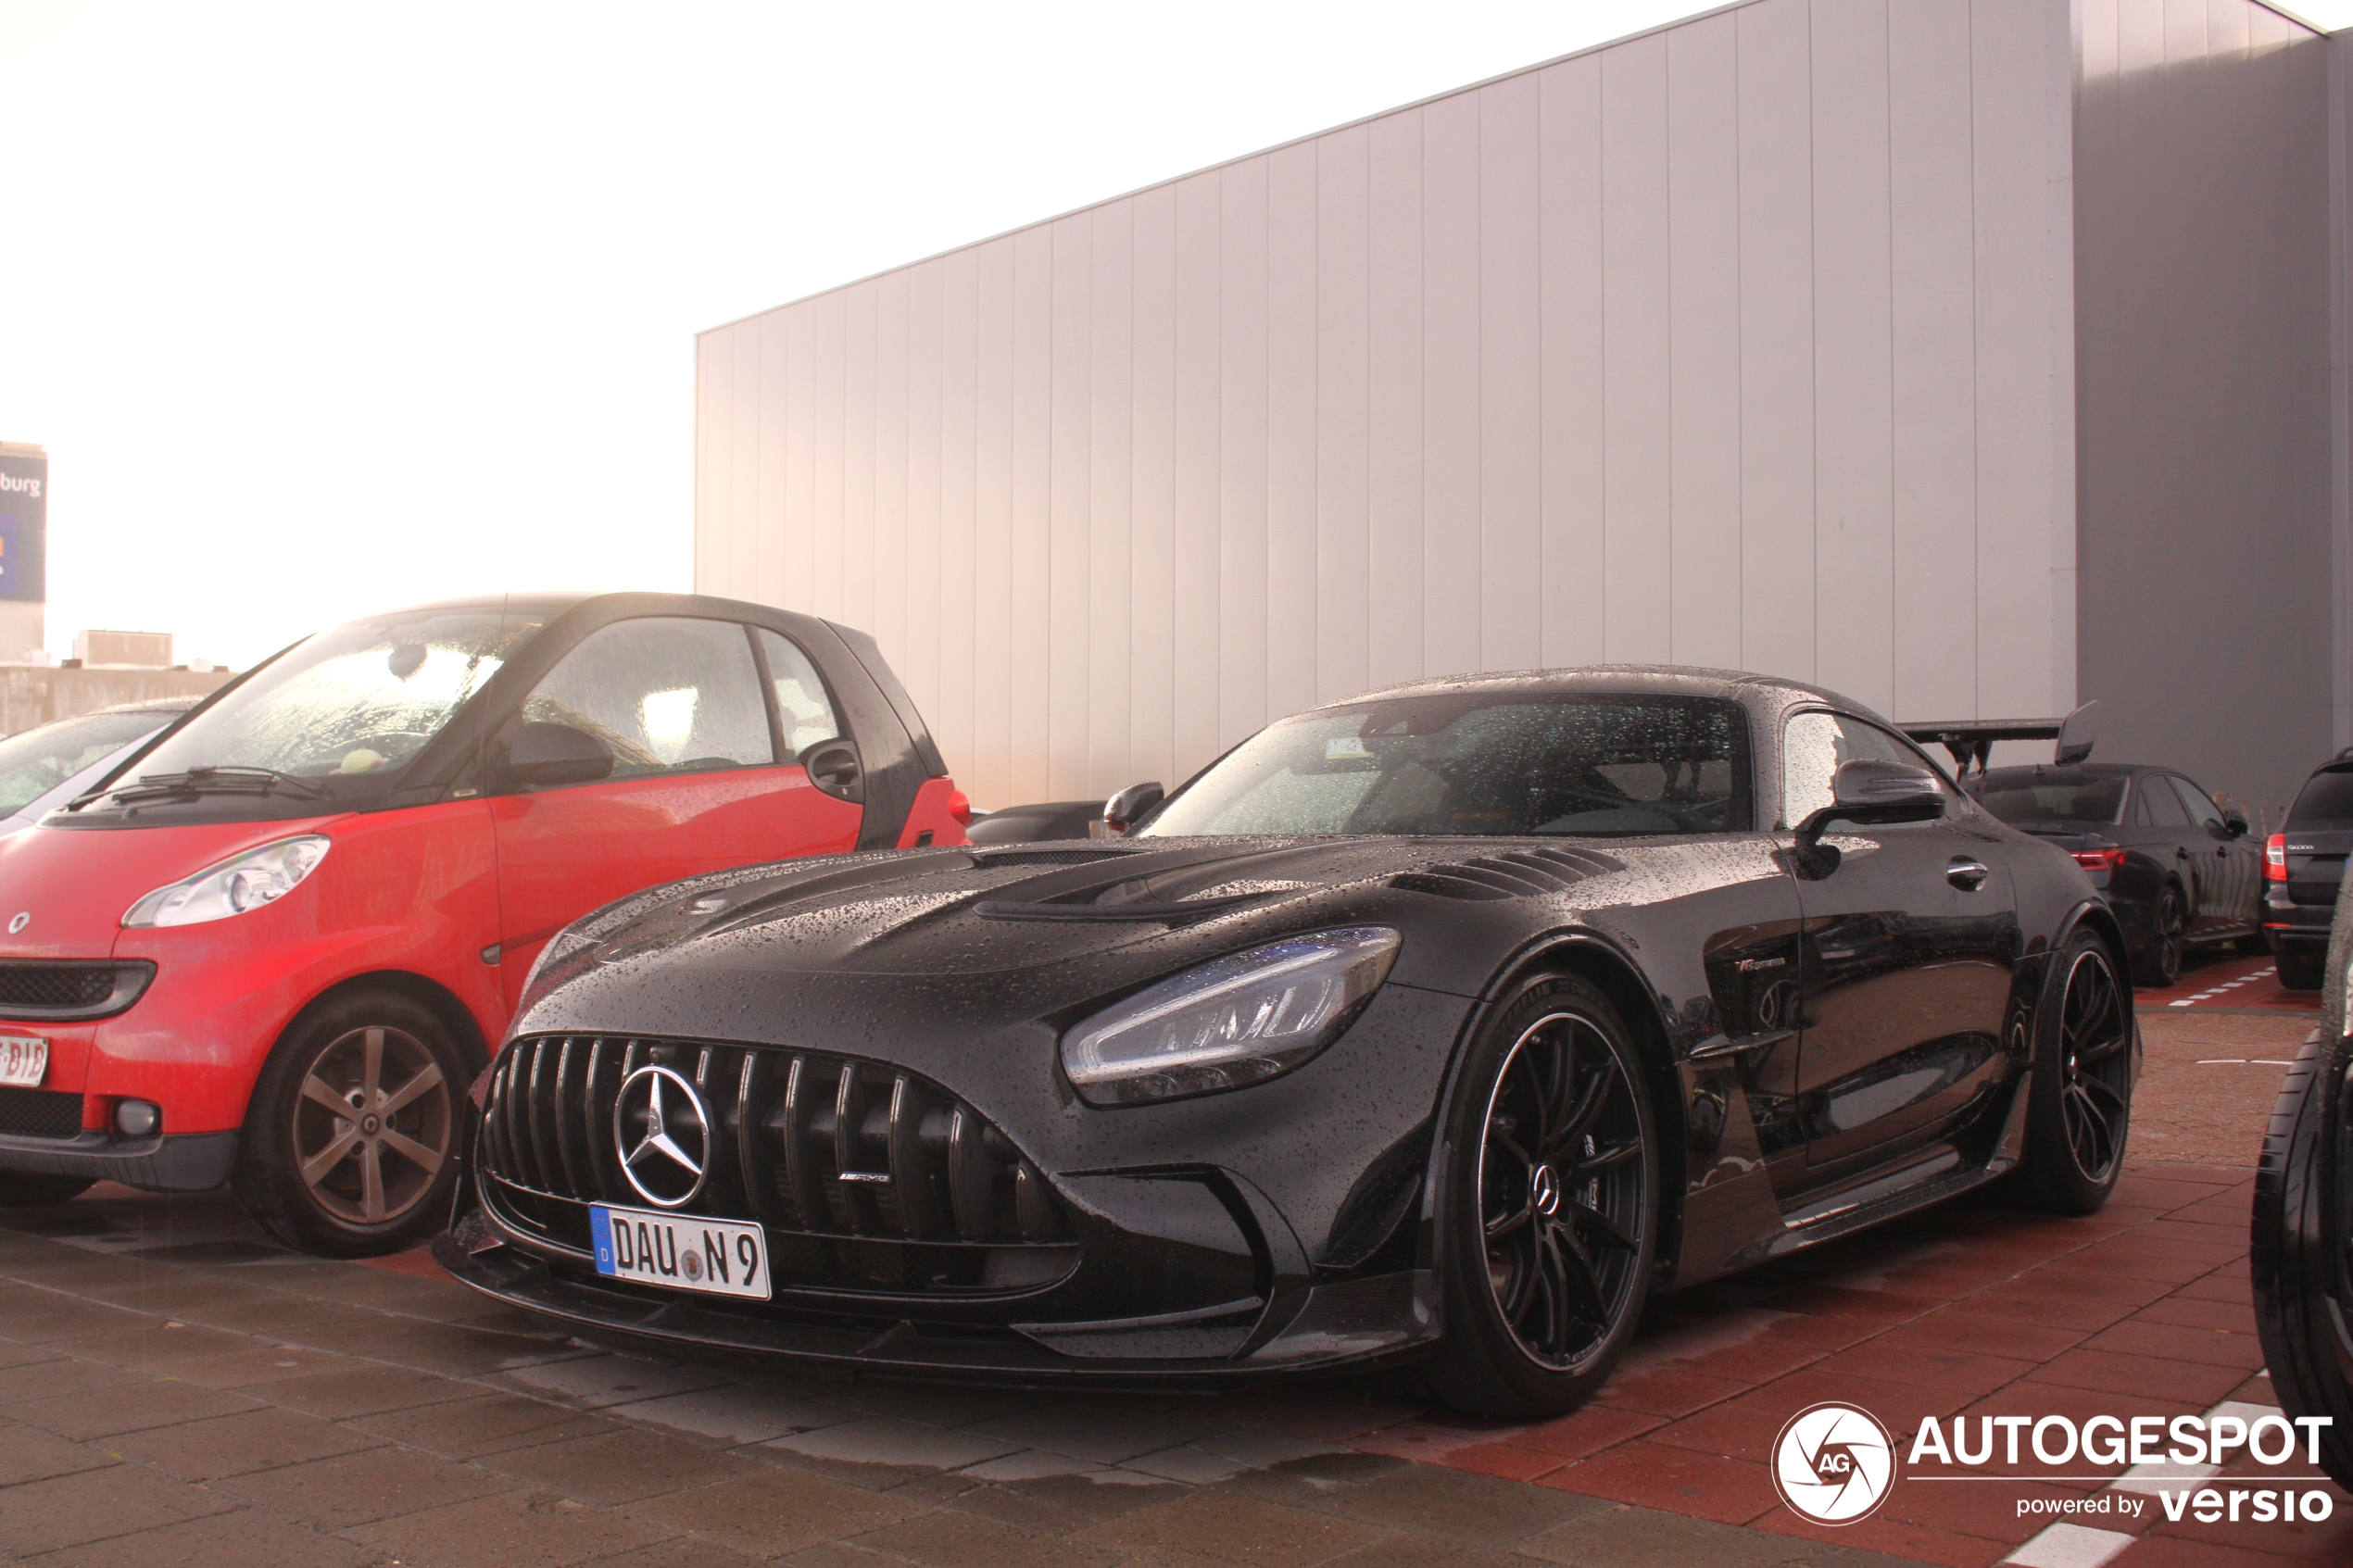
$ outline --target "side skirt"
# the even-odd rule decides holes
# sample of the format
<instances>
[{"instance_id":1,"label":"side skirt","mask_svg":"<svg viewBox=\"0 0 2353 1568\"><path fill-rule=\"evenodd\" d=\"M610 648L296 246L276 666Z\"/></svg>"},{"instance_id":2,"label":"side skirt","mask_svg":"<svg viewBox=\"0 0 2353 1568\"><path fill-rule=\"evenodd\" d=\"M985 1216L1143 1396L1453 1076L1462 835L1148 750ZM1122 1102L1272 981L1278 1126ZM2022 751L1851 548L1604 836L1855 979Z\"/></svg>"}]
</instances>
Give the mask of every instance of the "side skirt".
<instances>
[{"instance_id":1,"label":"side skirt","mask_svg":"<svg viewBox=\"0 0 2353 1568\"><path fill-rule=\"evenodd\" d=\"M1762 1237L1738 1254L1731 1266L1747 1266L1851 1234L1957 1196L2007 1175L2022 1156L2033 1073L2018 1073L1989 1152L1976 1157L1954 1141L1930 1146L1895 1169L1876 1172L1831 1192L1811 1194L1796 1208L1783 1212L1781 1232Z\"/></svg>"}]
</instances>

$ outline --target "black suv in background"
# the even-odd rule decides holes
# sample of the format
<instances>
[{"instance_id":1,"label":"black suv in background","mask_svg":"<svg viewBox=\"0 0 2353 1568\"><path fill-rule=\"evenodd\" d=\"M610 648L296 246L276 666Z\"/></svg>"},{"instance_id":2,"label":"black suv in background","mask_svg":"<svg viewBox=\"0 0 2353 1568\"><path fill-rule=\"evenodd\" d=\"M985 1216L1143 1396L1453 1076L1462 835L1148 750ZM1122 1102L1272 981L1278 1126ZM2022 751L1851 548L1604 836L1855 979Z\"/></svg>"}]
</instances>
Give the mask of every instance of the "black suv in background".
<instances>
[{"instance_id":1,"label":"black suv in background","mask_svg":"<svg viewBox=\"0 0 2353 1568\"><path fill-rule=\"evenodd\" d=\"M2255 939L2261 918L2258 862L2242 813L2220 809L2201 787L2176 771L2146 765L2075 763L1992 770L1963 778L1963 788L1995 818L2069 851L2116 909L2132 953L2135 984L2155 989L2177 980L2185 946ZM2316 912L2318 939L2325 943L2330 909L2325 903Z\"/></svg>"},{"instance_id":2,"label":"black suv in background","mask_svg":"<svg viewBox=\"0 0 2353 1568\"><path fill-rule=\"evenodd\" d=\"M2322 985L2332 917L2348 850L2353 850L2353 747L2312 772L2291 808L2281 833L2271 835L2265 850L2264 937L2276 958L2280 984L2293 989L2317 989Z\"/></svg>"}]
</instances>

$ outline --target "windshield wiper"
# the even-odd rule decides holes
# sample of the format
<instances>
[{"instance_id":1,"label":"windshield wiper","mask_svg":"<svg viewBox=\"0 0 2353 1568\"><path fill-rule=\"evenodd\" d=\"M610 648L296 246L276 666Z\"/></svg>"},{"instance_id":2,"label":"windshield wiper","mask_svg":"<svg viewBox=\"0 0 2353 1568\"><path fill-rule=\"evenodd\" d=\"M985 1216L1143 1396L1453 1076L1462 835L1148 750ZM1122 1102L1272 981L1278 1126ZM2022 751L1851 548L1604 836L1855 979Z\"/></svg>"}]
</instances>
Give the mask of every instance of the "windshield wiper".
<instances>
[{"instance_id":1,"label":"windshield wiper","mask_svg":"<svg viewBox=\"0 0 2353 1568\"><path fill-rule=\"evenodd\" d=\"M314 782L273 769L256 765L206 765L177 773L141 775L135 784L97 791L72 803L77 807L84 801L108 796L126 801L196 797L207 794L254 794L265 796L284 792L313 799L327 799L326 793Z\"/></svg>"}]
</instances>

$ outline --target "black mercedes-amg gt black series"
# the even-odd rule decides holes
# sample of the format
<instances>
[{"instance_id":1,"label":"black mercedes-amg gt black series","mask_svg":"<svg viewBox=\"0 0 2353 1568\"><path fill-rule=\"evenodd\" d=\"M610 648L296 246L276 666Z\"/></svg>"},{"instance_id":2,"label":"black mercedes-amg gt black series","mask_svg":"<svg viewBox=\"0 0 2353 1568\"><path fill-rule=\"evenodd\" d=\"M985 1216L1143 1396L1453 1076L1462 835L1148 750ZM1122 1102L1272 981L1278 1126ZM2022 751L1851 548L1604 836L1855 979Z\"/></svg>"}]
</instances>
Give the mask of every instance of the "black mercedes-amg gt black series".
<instances>
[{"instance_id":1,"label":"black mercedes-amg gt black series","mask_svg":"<svg viewBox=\"0 0 2353 1568\"><path fill-rule=\"evenodd\" d=\"M1234 1380L1393 1364L1463 1409L1502 1414L1564 1411L1599 1385L1655 1291L1712 1278L2005 1178L2020 1201L2068 1214L2097 1209L2120 1173L2140 1050L2117 922L2071 858L1985 815L1891 726L1830 692L1733 672L1611 667L1423 682L1273 723L1148 810L1151 787L1114 798L1124 839L878 852L749 868L648 891L568 927L539 960L504 1049L475 1086L459 1209L435 1253L458 1278L580 1336L661 1350L763 1353L878 1373L1009 1382Z\"/></svg>"}]
</instances>

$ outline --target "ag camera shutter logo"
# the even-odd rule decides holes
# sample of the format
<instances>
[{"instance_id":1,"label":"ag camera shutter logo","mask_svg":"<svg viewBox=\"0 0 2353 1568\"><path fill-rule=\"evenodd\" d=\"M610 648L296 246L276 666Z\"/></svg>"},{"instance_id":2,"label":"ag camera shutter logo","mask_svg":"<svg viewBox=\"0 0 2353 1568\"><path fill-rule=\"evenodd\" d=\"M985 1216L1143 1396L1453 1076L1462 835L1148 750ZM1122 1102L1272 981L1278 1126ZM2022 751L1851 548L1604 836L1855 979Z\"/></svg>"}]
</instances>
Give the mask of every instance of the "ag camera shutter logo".
<instances>
[{"instance_id":1,"label":"ag camera shutter logo","mask_svg":"<svg viewBox=\"0 0 2353 1568\"><path fill-rule=\"evenodd\" d=\"M1894 1441L1887 1429L1871 1414L1851 1405L1827 1401L1801 1411L1783 1426L1774 1444L1772 1474L1776 1490L1786 1506L1809 1522L1831 1526L1852 1524L1868 1517L1884 1502L1895 1478L1896 1458Z\"/></svg>"}]
</instances>

